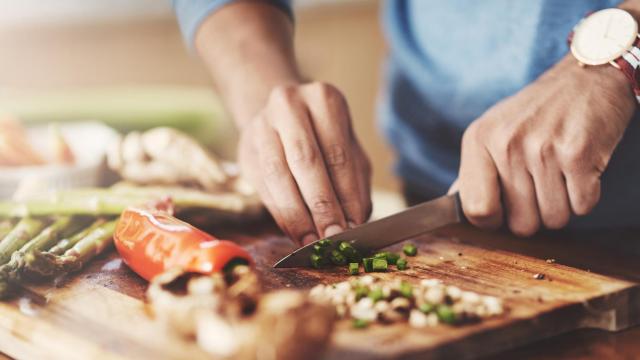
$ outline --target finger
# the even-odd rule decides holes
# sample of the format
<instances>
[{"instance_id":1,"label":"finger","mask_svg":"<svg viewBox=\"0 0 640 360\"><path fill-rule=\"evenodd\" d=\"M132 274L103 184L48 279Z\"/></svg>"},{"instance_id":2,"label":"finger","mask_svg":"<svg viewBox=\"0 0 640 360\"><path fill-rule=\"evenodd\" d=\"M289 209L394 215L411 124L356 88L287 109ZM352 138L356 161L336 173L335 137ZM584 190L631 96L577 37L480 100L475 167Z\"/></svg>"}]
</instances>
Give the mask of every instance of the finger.
<instances>
[{"instance_id":1,"label":"finger","mask_svg":"<svg viewBox=\"0 0 640 360\"><path fill-rule=\"evenodd\" d=\"M484 228L496 229L502 225L503 212L500 193L499 176L492 158L482 144L473 137L477 136L472 133L465 133L461 153L461 162L458 181L462 208L467 219L474 225Z\"/></svg>"},{"instance_id":2,"label":"finger","mask_svg":"<svg viewBox=\"0 0 640 360\"><path fill-rule=\"evenodd\" d=\"M459 180L460 179L456 178L450 187L447 193L447 195L451 195L459 191Z\"/></svg>"},{"instance_id":3,"label":"finger","mask_svg":"<svg viewBox=\"0 0 640 360\"><path fill-rule=\"evenodd\" d=\"M599 174L595 173L590 174L570 173L565 173L568 196L573 213L577 215L587 215L599 201L601 193L601 187Z\"/></svg>"},{"instance_id":4,"label":"finger","mask_svg":"<svg viewBox=\"0 0 640 360\"><path fill-rule=\"evenodd\" d=\"M279 99L280 105L271 109L270 119L281 140L286 161L291 172L314 221L318 234L325 237L341 232L346 228L346 222L341 208L333 188L308 115L307 109L299 104L291 94L284 94L282 99ZM273 110L277 108L277 113Z\"/></svg>"},{"instance_id":5,"label":"finger","mask_svg":"<svg viewBox=\"0 0 640 360\"><path fill-rule=\"evenodd\" d=\"M533 180L531 176L524 166L523 161L514 161L510 163L503 161L498 161L497 165L502 187L504 205L506 209L507 221L512 232L516 235L526 237L533 235L538 229L540 225L540 218Z\"/></svg>"},{"instance_id":6,"label":"finger","mask_svg":"<svg viewBox=\"0 0 640 360\"><path fill-rule=\"evenodd\" d=\"M549 229L559 229L565 226L568 222L570 218L571 212L565 179L553 153L543 149L539 151L540 155L533 166L530 166L533 179L536 197L540 213L540 217L545 227Z\"/></svg>"},{"instance_id":7,"label":"finger","mask_svg":"<svg viewBox=\"0 0 640 360\"><path fill-rule=\"evenodd\" d=\"M373 208L371 190L371 179L372 171L370 163L360 145L356 142L353 146L356 160L355 161L357 172L360 176L357 177L358 187L358 193L364 212L364 222L366 222L371 216Z\"/></svg>"},{"instance_id":8,"label":"finger","mask_svg":"<svg viewBox=\"0 0 640 360\"><path fill-rule=\"evenodd\" d=\"M311 124L318 140L318 144L322 152L332 185L346 218L347 222L352 222L359 225L364 222L365 215L357 177L365 175L356 173L355 155L351 145L350 117L346 103L338 92L332 86L321 84L314 84L305 88L307 101L311 117Z\"/></svg>"},{"instance_id":9,"label":"finger","mask_svg":"<svg viewBox=\"0 0 640 360\"><path fill-rule=\"evenodd\" d=\"M302 242L317 238L314 224L299 192L294 179L288 168L283 149L276 132L264 123L258 126L257 136L254 137L257 149L256 153L259 159L260 173L267 194L264 198L267 202L267 206L275 220L292 239Z\"/></svg>"}]
</instances>

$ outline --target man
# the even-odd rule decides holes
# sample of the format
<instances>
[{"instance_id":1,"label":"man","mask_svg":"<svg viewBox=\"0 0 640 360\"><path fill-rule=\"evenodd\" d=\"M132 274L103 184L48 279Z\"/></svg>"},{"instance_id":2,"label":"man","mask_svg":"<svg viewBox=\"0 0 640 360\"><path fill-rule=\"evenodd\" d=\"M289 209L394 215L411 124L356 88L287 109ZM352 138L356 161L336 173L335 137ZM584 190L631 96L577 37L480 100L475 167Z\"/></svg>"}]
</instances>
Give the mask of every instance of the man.
<instances>
[{"instance_id":1,"label":"man","mask_svg":"<svg viewBox=\"0 0 640 360\"><path fill-rule=\"evenodd\" d=\"M384 22L390 50L387 66L386 97L379 108L383 126L399 157L397 168L412 201L423 201L450 191L460 191L465 216L478 227L495 228L505 223L516 235L529 236L541 228L558 229L567 226L628 226L638 223L635 210L640 199L636 184L640 170L633 155L640 154L640 126L633 116L637 107L631 84L622 71L610 65L582 66L568 50L567 40L574 26L590 12L619 5L637 19L640 1L577 0L573 1L524 1L503 0L471 1L387 0L384 9ZM287 1L173 0L184 35L206 63L240 131L239 162L246 176L254 184L272 215L284 231L294 239L307 243L365 221L370 211L370 165L353 132L347 104L339 90L327 84L307 81L300 76L294 57L292 12ZM606 22L604 34L621 31L618 19Z\"/></svg>"}]
</instances>

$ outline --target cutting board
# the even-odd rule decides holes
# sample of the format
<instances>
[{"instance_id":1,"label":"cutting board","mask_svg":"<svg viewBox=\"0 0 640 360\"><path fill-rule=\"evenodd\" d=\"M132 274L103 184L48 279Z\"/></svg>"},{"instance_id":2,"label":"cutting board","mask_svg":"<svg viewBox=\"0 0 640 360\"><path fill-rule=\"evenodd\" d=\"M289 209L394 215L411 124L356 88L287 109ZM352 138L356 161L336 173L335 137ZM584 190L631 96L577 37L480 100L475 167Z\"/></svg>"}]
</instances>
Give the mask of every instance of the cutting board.
<instances>
[{"instance_id":1,"label":"cutting board","mask_svg":"<svg viewBox=\"0 0 640 360\"><path fill-rule=\"evenodd\" d=\"M640 263L630 251L620 251L620 246L633 244L635 234L546 235L524 240L505 234L484 232L460 224L411 240L420 247L418 256L410 259L410 269L402 272L392 271L378 275L385 278L399 277L411 281L426 278L435 278L464 289L502 298L509 311L506 315L475 324L457 327L443 326L414 330L406 324L376 325L364 330L352 329L347 321L339 323L326 353L326 358L446 358L463 359L486 355L579 328L596 328L615 331L637 324L640 320ZM208 356L191 343L168 333L148 317L143 300L146 283L127 269L113 251L97 259L79 274L58 282L55 286L48 284L30 286L23 296L7 303L0 303L0 351L20 359L200 359ZM225 229L216 229L215 234L238 241L253 253L267 288L308 288L316 284L340 281L349 278L344 269L272 269L270 264L295 247L270 227L253 227L252 234ZM534 274L545 274L544 280L535 279Z\"/></svg>"}]
</instances>

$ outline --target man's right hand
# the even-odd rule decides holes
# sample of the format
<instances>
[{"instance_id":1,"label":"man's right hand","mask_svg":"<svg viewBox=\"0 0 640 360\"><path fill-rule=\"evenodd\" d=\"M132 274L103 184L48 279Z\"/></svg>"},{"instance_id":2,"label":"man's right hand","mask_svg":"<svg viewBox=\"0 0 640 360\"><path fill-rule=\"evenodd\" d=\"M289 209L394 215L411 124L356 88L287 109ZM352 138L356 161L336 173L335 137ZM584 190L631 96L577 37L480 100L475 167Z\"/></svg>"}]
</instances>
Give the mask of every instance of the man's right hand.
<instances>
[{"instance_id":1,"label":"man's right hand","mask_svg":"<svg viewBox=\"0 0 640 360\"><path fill-rule=\"evenodd\" d=\"M251 120L242 126L239 147L239 163L245 177L255 186L266 206L279 226L293 239L304 244L338 233L351 226L363 223L371 213L370 183L371 169L369 162L354 134L347 104L342 94L335 87L322 83L281 86L273 89L263 109Z\"/></svg>"}]
</instances>

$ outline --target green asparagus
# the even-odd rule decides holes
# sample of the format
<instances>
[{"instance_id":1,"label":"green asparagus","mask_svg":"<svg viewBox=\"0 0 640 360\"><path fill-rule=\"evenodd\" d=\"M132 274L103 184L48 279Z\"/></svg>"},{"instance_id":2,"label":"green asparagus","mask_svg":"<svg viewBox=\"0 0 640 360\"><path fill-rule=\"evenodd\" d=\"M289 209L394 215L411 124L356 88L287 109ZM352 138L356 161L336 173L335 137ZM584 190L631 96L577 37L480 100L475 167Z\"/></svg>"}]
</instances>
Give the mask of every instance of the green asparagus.
<instances>
[{"instance_id":1,"label":"green asparagus","mask_svg":"<svg viewBox=\"0 0 640 360\"><path fill-rule=\"evenodd\" d=\"M46 252L56 255L63 255L66 251L72 247L77 243L84 238L92 231L106 222L106 219L100 218L95 220L91 225L81 230L72 236L63 238Z\"/></svg>"},{"instance_id":2,"label":"green asparagus","mask_svg":"<svg viewBox=\"0 0 640 360\"><path fill-rule=\"evenodd\" d=\"M140 188L108 189L93 188L85 189L62 190L43 196L32 197L23 201L0 201L0 217L49 216L73 215L116 216L130 206L142 206L152 202L170 198L176 209L213 209L223 214L226 210L230 213L245 211L250 215L261 212L259 203L247 205L242 195L234 194L213 194L192 190L159 187L150 189Z\"/></svg>"},{"instance_id":3,"label":"green asparagus","mask_svg":"<svg viewBox=\"0 0 640 360\"><path fill-rule=\"evenodd\" d=\"M118 220L110 220L94 228L84 237L62 255L58 255L48 252L33 251L25 256L25 270L32 275L44 278L49 278L78 270L91 259L99 254L111 244L113 235Z\"/></svg>"},{"instance_id":4,"label":"green asparagus","mask_svg":"<svg viewBox=\"0 0 640 360\"><path fill-rule=\"evenodd\" d=\"M43 219L26 217L21 220L16 225L0 242L0 265L6 264L10 259L12 254L28 242L42 230L47 225L47 221Z\"/></svg>"},{"instance_id":5,"label":"green asparagus","mask_svg":"<svg viewBox=\"0 0 640 360\"><path fill-rule=\"evenodd\" d=\"M0 222L0 239L4 238L9 232L13 229L14 225L12 221L7 219Z\"/></svg>"}]
</instances>

